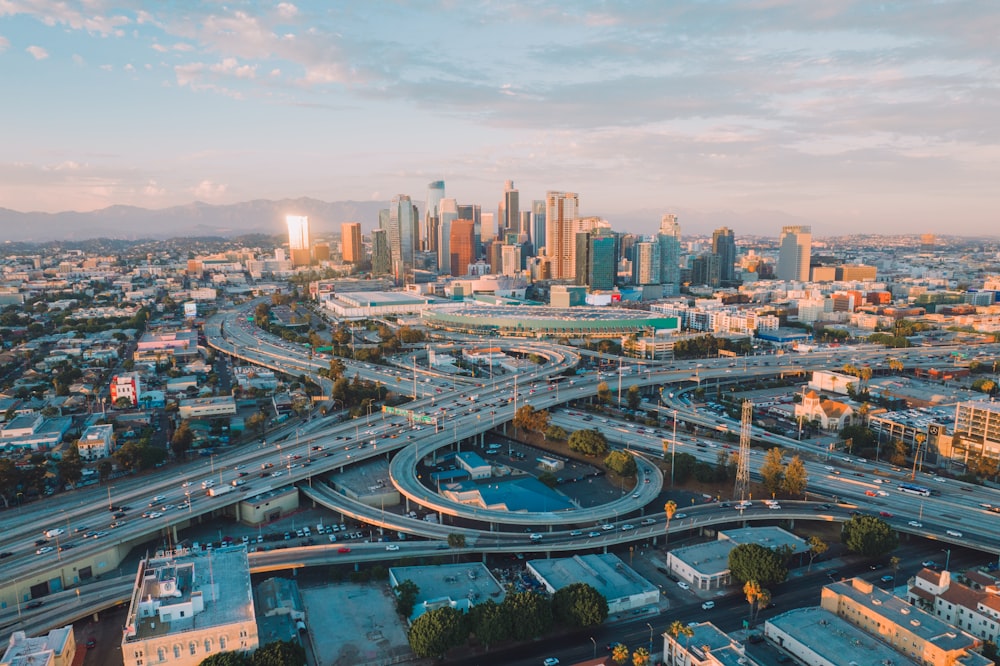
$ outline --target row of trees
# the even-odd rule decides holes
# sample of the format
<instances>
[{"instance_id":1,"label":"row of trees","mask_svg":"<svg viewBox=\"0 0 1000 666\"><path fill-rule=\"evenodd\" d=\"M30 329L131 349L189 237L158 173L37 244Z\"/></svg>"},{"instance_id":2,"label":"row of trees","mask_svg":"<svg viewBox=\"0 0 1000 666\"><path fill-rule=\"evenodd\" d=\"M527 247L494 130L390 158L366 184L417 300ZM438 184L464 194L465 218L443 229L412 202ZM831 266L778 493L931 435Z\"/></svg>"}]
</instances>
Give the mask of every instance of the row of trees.
<instances>
[{"instance_id":1,"label":"row of trees","mask_svg":"<svg viewBox=\"0 0 1000 666\"><path fill-rule=\"evenodd\" d=\"M784 451L779 447L775 447L768 450L765 455L760 470L763 483L773 498L779 491L784 491L793 496L804 495L807 486L808 476L805 467L798 455L793 456L787 464L784 463Z\"/></svg>"},{"instance_id":2,"label":"row of trees","mask_svg":"<svg viewBox=\"0 0 1000 666\"><path fill-rule=\"evenodd\" d=\"M201 661L199 666L303 666L307 663L305 650L302 645L294 641L289 640L269 643L259 648L251 655L247 655L241 652L223 652L215 654Z\"/></svg>"},{"instance_id":3,"label":"row of trees","mask_svg":"<svg viewBox=\"0 0 1000 666\"><path fill-rule=\"evenodd\" d=\"M413 622L408 634L410 648L419 657L443 657L448 650L466 644L472 635L486 649L508 640L524 641L537 638L548 633L554 628L574 629L599 625L607 619L608 608L606 599L592 587L583 583L575 583L559 590L550 598L533 592L509 592L501 603L490 600L472 607L466 615L450 606L425 612ZM418 590L411 581L404 581L397 589L397 609L402 612L411 611ZM401 603L404 596L410 606Z\"/></svg>"}]
</instances>

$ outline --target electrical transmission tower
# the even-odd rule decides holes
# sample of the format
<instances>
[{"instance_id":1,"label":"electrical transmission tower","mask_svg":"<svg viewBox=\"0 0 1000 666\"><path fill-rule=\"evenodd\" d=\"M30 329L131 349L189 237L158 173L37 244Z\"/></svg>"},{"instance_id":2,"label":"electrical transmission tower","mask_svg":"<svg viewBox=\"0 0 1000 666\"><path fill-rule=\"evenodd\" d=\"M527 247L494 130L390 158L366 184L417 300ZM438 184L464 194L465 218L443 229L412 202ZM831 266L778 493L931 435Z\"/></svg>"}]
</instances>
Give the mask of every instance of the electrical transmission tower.
<instances>
[{"instance_id":1,"label":"electrical transmission tower","mask_svg":"<svg viewBox=\"0 0 1000 666\"><path fill-rule=\"evenodd\" d=\"M738 457L736 478L733 498L742 501L746 500L749 494L750 474L750 448L751 436L752 402L744 399L742 406L742 412L740 436L740 447Z\"/></svg>"}]
</instances>

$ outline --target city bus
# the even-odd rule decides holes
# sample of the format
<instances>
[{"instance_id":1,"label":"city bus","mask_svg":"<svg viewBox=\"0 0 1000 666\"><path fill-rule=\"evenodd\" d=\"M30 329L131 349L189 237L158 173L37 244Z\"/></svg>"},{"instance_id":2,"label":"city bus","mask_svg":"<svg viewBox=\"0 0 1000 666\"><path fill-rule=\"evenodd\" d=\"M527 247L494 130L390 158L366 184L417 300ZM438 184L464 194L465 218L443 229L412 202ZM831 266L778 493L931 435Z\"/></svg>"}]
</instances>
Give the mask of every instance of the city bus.
<instances>
[{"instance_id":1,"label":"city bus","mask_svg":"<svg viewBox=\"0 0 1000 666\"><path fill-rule=\"evenodd\" d=\"M931 492L928 488L906 483L902 483L897 486L897 490L904 493L918 495L926 497L930 496Z\"/></svg>"}]
</instances>

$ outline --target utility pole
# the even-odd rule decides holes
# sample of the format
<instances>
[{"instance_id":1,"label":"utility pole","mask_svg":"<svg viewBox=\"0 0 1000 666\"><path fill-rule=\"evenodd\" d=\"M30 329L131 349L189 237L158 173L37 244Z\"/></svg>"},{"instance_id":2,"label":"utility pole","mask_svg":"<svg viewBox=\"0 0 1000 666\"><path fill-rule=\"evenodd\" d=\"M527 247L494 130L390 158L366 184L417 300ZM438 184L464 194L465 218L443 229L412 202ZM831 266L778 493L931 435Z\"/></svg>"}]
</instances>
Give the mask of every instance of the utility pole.
<instances>
[{"instance_id":1,"label":"utility pole","mask_svg":"<svg viewBox=\"0 0 1000 666\"><path fill-rule=\"evenodd\" d=\"M745 501L749 493L750 477L749 465L750 459L751 424L752 416L752 401L744 400L742 407L742 413L740 437L740 446L738 458L737 471L734 493L734 499Z\"/></svg>"}]
</instances>

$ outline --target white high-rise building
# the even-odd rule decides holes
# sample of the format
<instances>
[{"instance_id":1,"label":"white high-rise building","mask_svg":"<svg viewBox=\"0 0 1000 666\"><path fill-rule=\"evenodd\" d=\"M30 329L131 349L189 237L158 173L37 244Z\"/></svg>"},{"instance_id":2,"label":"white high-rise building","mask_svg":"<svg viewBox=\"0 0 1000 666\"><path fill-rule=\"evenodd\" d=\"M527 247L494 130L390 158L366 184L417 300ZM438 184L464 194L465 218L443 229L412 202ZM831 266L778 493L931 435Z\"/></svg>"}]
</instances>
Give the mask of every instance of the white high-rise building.
<instances>
[{"instance_id":1,"label":"white high-rise building","mask_svg":"<svg viewBox=\"0 0 1000 666\"><path fill-rule=\"evenodd\" d=\"M809 274L811 254L811 228L807 226L784 226L779 239L780 246L778 264L776 273L779 279L787 281L798 281L805 282L809 280Z\"/></svg>"},{"instance_id":2,"label":"white high-rise building","mask_svg":"<svg viewBox=\"0 0 1000 666\"><path fill-rule=\"evenodd\" d=\"M643 241L635 244L634 249L633 280L636 285L648 285L659 284L661 267L660 260L660 247L658 242Z\"/></svg>"},{"instance_id":3,"label":"white high-rise building","mask_svg":"<svg viewBox=\"0 0 1000 666\"><path fill-rule=\"evenodd\" d=\"M310 248L309 223L307 216L287 215L286 220L288 231L290 256L293 266L310 265Z\"/></svg>"},{"instance_id":4,"label":"white high-rise building","mask_svg":"<svg viewBox=\"0 0 1000 666\"><path fill-rule=\"evenodd\" d=\"M573 279L575 274L575 231L573 221L578 218L579 199L577 193L551 191L546 193L546 237L545 241L546 253L550 258L551 274L552 279L558 280Z\"/></svg>"}]
</instances>

